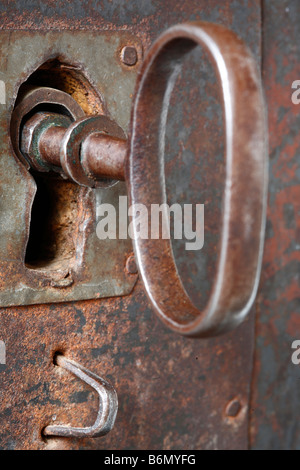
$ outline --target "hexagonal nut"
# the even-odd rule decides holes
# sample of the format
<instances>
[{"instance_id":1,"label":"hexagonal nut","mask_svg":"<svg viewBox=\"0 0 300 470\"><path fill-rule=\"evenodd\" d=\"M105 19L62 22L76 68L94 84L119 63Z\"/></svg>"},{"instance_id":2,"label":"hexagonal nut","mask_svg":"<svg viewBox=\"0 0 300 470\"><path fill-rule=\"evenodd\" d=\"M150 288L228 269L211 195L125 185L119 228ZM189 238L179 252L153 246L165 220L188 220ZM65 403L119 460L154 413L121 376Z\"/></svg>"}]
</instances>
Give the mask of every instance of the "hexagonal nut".
<instances>
[{"instance_id":1,"label":"hexagonal nut","mask_svg":"<svg viewBox=\"0 0 300 470\"><path fill-rule=\"evenodd\" d=\"M67 128L71 124L71 119L66 116L54 113L44 112L37 112L25 122L21 130L20 149L22 153L32 168L38 171L45 172L52 170L52 166L45 161L40 154L39 149L39 142L42 134L51 127L58 126Z\"/></svg>"}]
</instances>

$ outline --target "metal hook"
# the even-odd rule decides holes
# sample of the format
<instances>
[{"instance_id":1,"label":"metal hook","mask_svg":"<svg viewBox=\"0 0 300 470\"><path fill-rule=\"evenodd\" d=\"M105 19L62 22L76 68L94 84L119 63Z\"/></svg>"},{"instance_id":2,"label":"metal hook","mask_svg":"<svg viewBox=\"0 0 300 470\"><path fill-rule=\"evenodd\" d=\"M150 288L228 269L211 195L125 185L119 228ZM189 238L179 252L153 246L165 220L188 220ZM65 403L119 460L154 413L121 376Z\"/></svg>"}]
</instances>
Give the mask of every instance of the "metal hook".
<instances>
[{"instance_id":1,"label":"metal hook","mask_svg":"<svg viewBox=\"0 0 300 470\"><path fill-rule=\"evenodd\" d=\"M118 408L118 400L116 391L111 385L102 378L93 373L74 361L68 359L62 355L58 355L56 361L57 365L69 371L93 388L99 394L99 408L95 422L92 426L86 427L75 427L63 425L49 425L44 428L43 433L46 436L79 437L99 437L106 434L113 428Z\"/></svg>"}]
</instances>

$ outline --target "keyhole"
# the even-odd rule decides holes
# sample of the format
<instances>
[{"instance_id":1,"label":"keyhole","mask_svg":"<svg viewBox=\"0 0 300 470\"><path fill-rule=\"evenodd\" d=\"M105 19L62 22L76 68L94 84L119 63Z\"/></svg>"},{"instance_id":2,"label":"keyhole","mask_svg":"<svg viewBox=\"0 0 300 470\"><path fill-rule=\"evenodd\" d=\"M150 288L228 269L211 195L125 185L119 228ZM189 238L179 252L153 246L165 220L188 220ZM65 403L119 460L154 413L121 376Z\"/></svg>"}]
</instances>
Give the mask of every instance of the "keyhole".
<instances>
[{"instance_id":1,"label":"keyhole","mask_svg":"<svg viewBox=\"0 0 300 470\"><path fill-rule=\"evenodd\" d=\"M78 203L80 196L80 187L70 182L61 180L59 176L54 175L36 174L35 179L37 186L37 192L34 201L31 214L30 236L28 241L25 259L26 267L35 269L47 267L52 269L65 267L71 263L75 255L76 243L76 228L79 210Z\"/></svg>"},{"instance_id":2,"label":"keyhole","mask_svg":"<svg viewBox=\"0 0 300 470\"><path fill-rule=\"evenodd\" d=\"M92 195L90 191L62 178L59 174L53 172L39 173L31 170L31 174L36 183L37 189L33 203L30 218L30 229L25 256L26 268L51 272L64 270L68 273L69 268L73 267L80 259L78 252L78 246L82 245L80 225L86 215L86 211L90 211L92 206ZM30 87L48 87L63 91L71 95L87 115L102 114L106 112L102 98L98 95L85 76L82 70L71 64L67 64L58 57L43 64L27 78L25 82L20 87L16 101L16 106ZM49 111L61 113L63 107L50 105L39 105L39 111Z\"/></svg>"}]
</instances>

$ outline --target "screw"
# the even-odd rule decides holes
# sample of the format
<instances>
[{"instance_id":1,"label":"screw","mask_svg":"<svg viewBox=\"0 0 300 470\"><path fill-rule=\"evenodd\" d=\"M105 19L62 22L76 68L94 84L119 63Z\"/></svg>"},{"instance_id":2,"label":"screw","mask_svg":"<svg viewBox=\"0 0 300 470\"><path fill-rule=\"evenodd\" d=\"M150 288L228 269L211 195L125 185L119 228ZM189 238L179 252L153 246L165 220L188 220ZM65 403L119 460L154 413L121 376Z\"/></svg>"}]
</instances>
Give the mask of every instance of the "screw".
<instances>
[{"instance_id":1,"label":"screw","mask_svg":"<svg viewBox=\"0 0 300 470\"><path fill-rule=\"evenodd\" d=\"M138 56L136 48L132 46L124 46L121 52L121 60L124 64L128 66L132 66L136 65L138 58Z\"/></svg>"},{"instance_id":2,"label":"screw","mask_svg":"<svg viewBox=\"0 0 300 470\"><path fill-rule=\"evenodd\" d=\"M138 271L137 268L134 256L132 253L127 259L126 264L126 269L129 274L137 274Z\"/></svg>"},{"instance_id":3,"label":"screw","mask_svg":"<svg viewBox=\"0 0 300 470\"><path fill-rule=\"evenodd\" d=\"M228 403L226 407L225 412L228 417L233 418L237 417L242 407L240 401L237 399L233 399Z\"/></svg>"}]
</instances>

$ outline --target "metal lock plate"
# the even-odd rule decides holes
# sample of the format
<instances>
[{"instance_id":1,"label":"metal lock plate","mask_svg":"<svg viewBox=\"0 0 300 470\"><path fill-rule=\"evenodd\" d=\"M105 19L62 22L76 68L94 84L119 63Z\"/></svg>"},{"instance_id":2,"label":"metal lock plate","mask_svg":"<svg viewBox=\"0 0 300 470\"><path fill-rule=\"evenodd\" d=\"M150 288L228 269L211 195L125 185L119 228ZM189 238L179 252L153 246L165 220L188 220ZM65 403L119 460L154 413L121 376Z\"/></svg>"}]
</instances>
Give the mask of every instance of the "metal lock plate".
<instances>
[{"instance_id":1,"label":"metal lock plate","mask_svg":"<svg viewBox=\"0 0 300 470\"><path fill-rule=\"evenodd\" d=\"M56 188L60 185L61 189L56 191L54 205L51 210L51 221L46 229L53 232L51 241L54 245L55 254L46 259L36 259L33 266L26 262L26 250L32 227L31 217L36 188L34 177L14 157L10 137L10 119L20 87L33 73L47 62L56 61L64 71L62 77L69 74L68 85L76 99L86 100L82 90L76 94L76 73L80 74L88 83L95 96L99 93L99 103L84 103L88 110L87 114L106 113L119 124L126 133L129 125L131 103L137 72L142 56L141 42L126 32L54 32L40 33L24 31L9 32L4 30L0 34L1 57L0 62L0 78L6 90L0 105L0 175L0 306L22 305L119 296L129 294L133 288L137 275L126 271L126 262L132 251L131 240L109 239L101 240L96 236L97 208L100 203L111 203L117 208L119 196L126 195L125 183L117 182L108 187L97 189L77 187L69 182L53 180L51 184ZM123 46L134 46L137 52L137 63L127 67L122 61ZM44 236L36 223L35 237ZM41 211L50 210L45 203ZM51 69L46 74L51 78Z\"/></svg>"}]
</instances>

